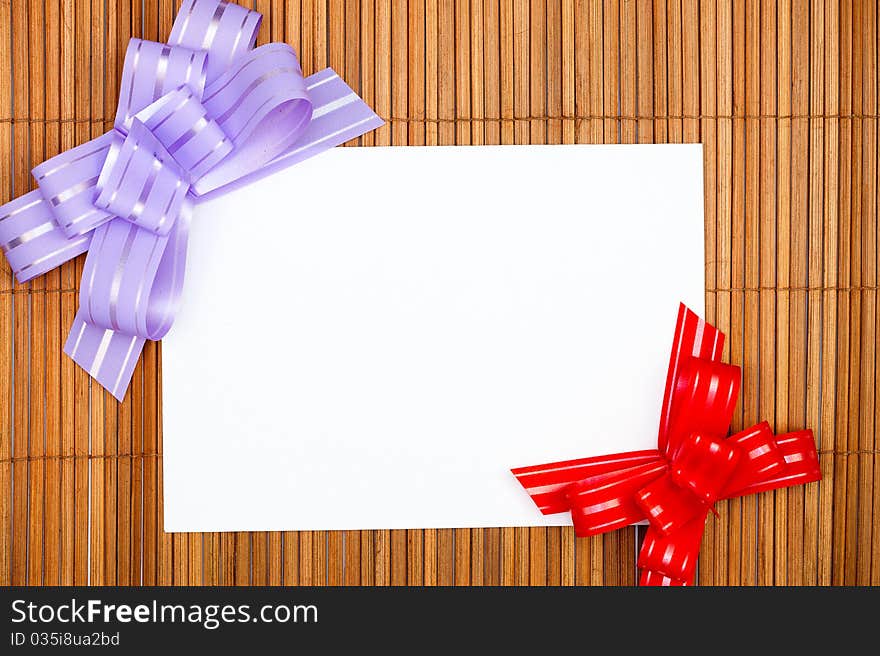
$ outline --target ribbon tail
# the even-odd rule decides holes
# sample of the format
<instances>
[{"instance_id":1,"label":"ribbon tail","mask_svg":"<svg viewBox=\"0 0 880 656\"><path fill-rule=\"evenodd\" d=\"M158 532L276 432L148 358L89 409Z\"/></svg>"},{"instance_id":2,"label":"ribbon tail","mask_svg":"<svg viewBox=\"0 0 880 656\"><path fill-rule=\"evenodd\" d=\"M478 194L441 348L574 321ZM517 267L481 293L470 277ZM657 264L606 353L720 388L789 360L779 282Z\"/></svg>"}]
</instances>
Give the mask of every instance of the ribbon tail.
<instances>
[{"instance_id":1,"label":"ribbon tail","mask_svg":"<svg viewBox=\"0 0 880 656\"><path fill-rule=\"evenodd\" d=\"M108 214L97 209L91 204L98 176L114 136L108 133L45 161L32 170L39 188L11 201L0 208L0 245L18 281L22 283L45 273L88 250L91 239L90 231L110 218Z\"/></svg>"},{"instance_id":2,"label":"ribbon tail","mask_svg":"<svg viewBox=\"0 0 880 656\"><path fill-rule=\"evenodd\" d=\"M40 187L0 207L0 249L5 255L18 281L24 283L55 268L88 250L91 242L91 231L111 218L110 214L94 207L92 201L100 172L116 135L111 132L73 148L46 161L34 168L32 172Z\"/></svg>"},{"instance_id":3,"label":"ribbon tail","mask_svg":"<svg viewBox=\"0 0 880 656\"><path fill-rule=\"evenodd\" d=\"M567 496L568 488L575 483L601 475L631 469L638 466L655 463L661 458L656 450L645 450L593 457L515 468L510 470L543 514L552 514L566 511L571 509Z\"/></svg>"},{"instance_id":4,"label":"ribbon tail","mask_svg":"<svg viewBox=\"0 0 880 656\"><path fill-rule=\"evenodd\" d=\"M331 69L327 68L306 78L306 85L314 107L311 122L293 148L276 159L276 163L286 166L300 162L319 153L334 147L384 125L384 121Z\"/></svg>"},{"instance_id":5,"label":"ribbon tail","mask_svg":"<svg viewBox=\"0 0 880 656\"><path fill-rule=\"evenodd\" d=\"M84 267L79 309L64 349L67 354L119 400L123 400L145 339L160 340L169 330L178 306L184 276L186 245L190 215L188 209L177 218L170 232L162 237L122 219L114 219L97 230Z\"/></svg>"},{"instance_id":6,"label":"ribbon tail","mask_svg":"<svg viewBox=\"0 0 880 656\"><path fill-rule=\"evenodd\" d=\"M724 334L680 302L676 323L662 406L658 438L658 448L665 456L669 456L678 445L669 441L674 438L671 434L676 417L675 404L678 391L676 387L685 363L693 357L714 362L720 362L724 341Z\"/></svg>"},{"instance_id":7,"label":"ribbon tail","mask_svg":"<svg viewBox=\"0 0 880 656\"><path fill-rule=\"evenodd\" d=\"M144 338L87 323L81 309L76 316L63 351L93 377L119 401L123 400L139 356L145 342Z\"/></svg>"},{"instance_id":8,"label":"ribbon tail","mask_svg":"<svg viewBox=\"0 0 880 656\"><path fill-rule=\"evenodd\" d=\"M667 576L661 572L648 569L642 569L639 581L639 586L658 587L688 586L693 583L687 581Z\"/></svg>"},{"instance_id":9,"label":"ribbon tail","mask_svg":"<svg viewBox=\"0 0 880 656\"><path fill-rule=\"evenodd\" d=\"M0 207L0 249L5 255L19 283L23 283L47 272L88 250L90 242L90 234L69 237L55 221L51 210L51 206L43 197L39 190L34 190Z\"/></svg>"},{"instance_id":10,"label":"ribbon tail","mask_svg":"<svg viewBox=\"0 0 880 656\"><path fill-rule=\"evenodd\" d=\"M652 526L648 528L638 559L637 566L643 570L642 585L688 585L693 582L707 511L670 535L664 535Z\"/></svg>"},{"instance_id":11,"label":"ribbon tail","mask_svg":"<svg viewBox=\"0 0 880 656\"><path fill-rule=\"evenodd\" d=\"M768 491L790 486L807 484L821 480L822 475L813 432L808 429L775 436L770 435L769 425L764 422L729 439L733 440L741 435L749 436L756 433L763 433L770 436L769 440L779 464L773 468L764 464L769 458L755 458L755 463L751 470L746 470L743 477L737 477L723 494L723 498L731 498ZM753 449L752 453L758 452L758 449ZM759 465L764 465L762 470Z\"/></svg>"}]
</instances>

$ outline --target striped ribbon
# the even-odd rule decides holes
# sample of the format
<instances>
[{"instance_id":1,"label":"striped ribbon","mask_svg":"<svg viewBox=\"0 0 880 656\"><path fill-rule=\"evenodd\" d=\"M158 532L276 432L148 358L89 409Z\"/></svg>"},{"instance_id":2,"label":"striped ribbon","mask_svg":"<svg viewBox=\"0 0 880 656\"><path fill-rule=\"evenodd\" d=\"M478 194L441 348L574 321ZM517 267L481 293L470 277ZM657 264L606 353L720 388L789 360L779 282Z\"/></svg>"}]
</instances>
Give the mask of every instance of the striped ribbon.
<instances>
[{"instance_id":1,"label":"striped ribbon","mask_svg":"<svg viewBox=\"0 0 880 656\"><path fill-rule=\"evenodd\" d=\"M324 151L380 126L383 122L330 68L305 78L292 48L279 42L253 48L262 17L256 12L220 0L184 0L167 44L131 39L125 57L114 130L50 159L32 170L39 188L0 207L0 245L19 282L30 280L88 250L81 281L80 306L63 350L118 399L122 400L145 340L161 340L173 323L183 281L188 227L193 206L206 197L219 194Z\"/></svg>"},{"instance_id":2,"label":"striped ribbon","mask_svg":"<svg viewBox=\"0 0 880 656\"><path fill-rule=\"evenodd\" d=\"M740 368L720 362L725 335L680 304L662 408L657 449L638 451L519 468L511 470L543 514L570 511L577 536L597 535L647 519L650 524L638 558L642 585L687 585L693 581L705 521L715 501L819 480L821 476L813 432L806 430L775 436L766 421L726 438L738 395L740 379Z\"/></svg>"}]
</instances>

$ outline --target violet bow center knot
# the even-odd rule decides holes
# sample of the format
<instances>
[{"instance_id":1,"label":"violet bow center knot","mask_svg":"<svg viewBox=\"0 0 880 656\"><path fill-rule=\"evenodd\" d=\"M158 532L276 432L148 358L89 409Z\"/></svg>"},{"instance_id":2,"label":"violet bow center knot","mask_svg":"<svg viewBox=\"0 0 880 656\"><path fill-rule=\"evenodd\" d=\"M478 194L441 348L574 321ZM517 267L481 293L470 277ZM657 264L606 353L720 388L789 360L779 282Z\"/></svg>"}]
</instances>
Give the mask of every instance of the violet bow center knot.
<instances>
[{"instance_id":1,"label":"violet bow center knot","mask_svg":"<svg viewBox=\"0 0 880 656\"><path fill-rule=\"evenodd\" d=\"M192 183L222 161L233 149L232 142L215 120L211 118L193 91L187 87L181 87L166 94L133 117L128 133L113 132L113 141L101 171L96 187L98 194L93 203L95 207L159 235L167 234L186 203L193 200L187 198Z\"/></svg>"},{"instance_id":2,"label":"violet bow center knot","mask_svg":"<svg viewBox=\"0 0 880 656\"><path fill-rule=\"evenodd\" d=\"M190 214L198 200L299 162L382 125L383 121L329 68L305 78L292 48L277 42L254 48L261 17L257 12L220 0L183 0L167 44L131 39L125 57L114 129L32 169L39 188L0 207L0 246L20 283L32 279L88 250L80 286L80 305L64 350L119 400L123 398L145 339L158 340L171 328L181 297Z\"/></svg>"},{"instance_id":3,"label":"violet bow center knot","mask_svg":"<svg viewBox=\"0 0 880 656\"><path fill-rule=\"evenodd\" d=\"M138 340L160 340L171 327L182 287L188 222L195 199L190 193L192 184L231 154L234 144L200 101L201 87L180 86L131 116L124 117L122 126L110 132L111 143L97 182L94 207L114 217L94 230L95 238L86 261L73 342L68 341L66 351L80 364L88 363L101 383L100 370L116 333L129 338L123 357L129 361ZM107 341L107 350L80 351L99 334ZM126 63L135 62L144 49L144 42L132 41ZM117 372L110 391L123 381ZM115 337L121 351L126 337Z\"/></svg>"}]
</instances>

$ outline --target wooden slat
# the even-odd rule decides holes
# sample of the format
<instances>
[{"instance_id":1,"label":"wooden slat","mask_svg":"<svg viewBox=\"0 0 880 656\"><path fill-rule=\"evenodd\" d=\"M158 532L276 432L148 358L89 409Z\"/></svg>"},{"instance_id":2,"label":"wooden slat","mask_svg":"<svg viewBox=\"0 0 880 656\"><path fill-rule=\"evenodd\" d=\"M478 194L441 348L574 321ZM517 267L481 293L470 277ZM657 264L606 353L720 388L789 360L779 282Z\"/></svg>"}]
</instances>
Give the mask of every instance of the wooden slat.
<instances>
[{"instance_id":1,"label":"wooden slat","mask_svg":"<svg viewBox=\"0 0 880 656\"><path fill-rule=\"evenodd\" d=\"M719 7L718 39L720 52L729 52L732 59L732 69L719 69L719 83L725 83L721 73L732 74L732 84L724 86L731 94L730 100L733 117L731 125L731 148L722 149L719 144L718 158L720 167L722 161L727 160L728 176L719 176L719 192L726 188L729 200L722 217L729 211L730 232L727 243L719 242L723 253L728 253L732 288L730 295L730 328L727 332L730 363L743 367L746 354L746 340L752 337L746 325L745 305L746 287L746 226L747 220L746 199L752 202L755 192L752 175L746 176L746 91L754 75L752 68L754 64L746 49L746 21L750 14L744 2L734 3L728 15ZM744 514L744 506L752 500L734 499L729 502L728 545L729 559L726 567L720 566L716 575L733 585L754 583L754 558L756 554L753 534ZM733 431L740 430L745 422L744 414L756 400L744 392L753 372L749 372L742 377L743 393L739 396L731 427Z\"/></svg>"},{"instance_id":2,"label":"wooden slat","mask_svg":"<svg viewBox=\"0 0 880 656\"><path fill-rule=\"evenodd\" d=\"M12 562L15 557L13 533L14 509L14 497L9 493L13 488L13 464L10 460L13 455L12 439L15 423L13 408L13 363L14 341L13 299L14 280L9 267L5 265L0 268L0 371L0 378L3 382L0 388L0 461L0 488L3 492L0 496L0 585L9 586L12 582ZM15 196L13 176L13 127L10 120L13 115L12 61L12 39L4 39L0 44L0 118L7 118L5 122L0 123L0 149L3 159L0 169L0 202L6 203ZM12 4L7 0L0 3L0 33L12 33Z\"/></svg>"},{"instance_id":3,"label":"wooden slat","mask_svg":"<svg viewBox=\"0 0 880 656\"><path fill-rule=\"evenodd\" d=\"M837 347L836 352L837 372L834 450L846 453L849 447L846 420L846 411L848 403L849 303L851 294L842 292L838 297L837 318ZM841 161L849 156L852 121L847 115L851 108L850 68L851 42L849 37L851 13L846 3L840 3L840 26L839 79L838 100L841 117L838 152L842 154ZM849 283L850 221L849 197L851 186L851 167L839 164L839 193L836 199L838 210L838 245L837 252L838 266L837 277L839 286L844 289ZM846 550L846 512L836 512L833 518L832 530L834 537L833 541L831 582L838 585L843 583L845 576ZM835 459L833 477L835 506L839 509L846 508L849 456Z\"/></svg>"},{"instance_id":4,"label":"wooden slat","mask_svg":"<svg viewBox=\"0 0 880 656\"><path fill-rule=\"evenodd\" d=\"M824 134L823 215L824 242L823 255L823 315L821 357L821 423L817 434L820 451L820 464L825 479L820 482L819 533L818 537L816 583L820 585L830 585L833 579L834 529L834 504L838 483L834 458L832 452L839 439L836 429L836 398L835 391L839 378L837 364L838 246L839 237L838 196L840 137L839 100L839 4L833 0L825 0L825 66L824 109L829 117L826 121Z\"/></svg>"},{"instance_id":5,"label":"wooden slat","mask_svg":"<svg viewBox=\"0 0 880 656\"><path fill-rule=\"evenodd\" d=\"M876 234L880 213L880 145L880 120L877 116L880 105L880 81L878 71L880 64L880 46L876 43L880 32L880 7L875 7L871 32L871 47L874 59L869 68L873 82L872 99L867 105L870 110L868 114L873 114L872 138L875 149L873 154L867 157L874 174L872 183L874 191L874 199L869 201L874 217L875 245L874 260L875 264L873 296L876 315L874 319L875 379L880 373L880 349L875 347L880 336L880 301L877 289L877 278L880 274L880 239ZM867 483L863 486L868 490L873 486L872 514L869 520L873 532L871 537L867 539L870 543L870 556L871 560L870 577L871 585L880 585L880 504L880 457L880 436L880 390L875 384L873 445L868 434L864 440L866 450L860 455L867 461L866 468L873 467L873 483ZM862 553L860 558L868 559L868 553Z\"/></svg>"},{"instance_id":6,"label":"wooden slat","mask_svg":"<svg viewBox=\"0 0 880 656\"><path fill-rule=\"evenodd\" d=\"M57 395L46 401L48 415L50 419L47 443L50 452L62 456L56 467L47 462L47 486L52 490L47 500L48 517L54 518L47 524L47 530L58 543L58 566L53 568L48 561L45 579L55 584L73 584L75 519L74 511L74 466L72 460L75 431L73 365L60 350L73 314L72 289L75 283L73 262L60 267L55 283L58 293L53 305L48 333L47 349L48 359L57 369ZM73 115L74 92L73 79L73 18L72 3L65 1L47 7L50 25L57 21L57 36L47 39L47 65L50 70L55 66L58 78L52 85L53 92L48 90L47 117L54 115L59 120L57 132L52 132L47 141L47 155L63 151L74 145L74 131L72 123L60 120ZM56 552L48 538L47 547L50 552ZM53 45L59 49L53 55L48 51ZM49 389L56 389L54 380ZM57 99L51 97L57 92Z\"/></svg>"},{"instance_id":7,"label":"wooden slat","mask_svg":"<svg viewBox=\"0 0 880 656\"><path fill-rule=\"evenodd\" d=\"M123 454L116 461L116 540L115 547L116 573L115 584L120 585L129 585L133 583L132 558L136 550L131 537L136 524L134 520L137 512L132 505L135 500L133 485L133 458L129 454L134 453L135 441L134 430L139 421L133 419L134 393L139 390L137 385L129 385L124 402L117 407L117 427L116 448L118 454Z\"/></svg>"},{"instance_id":8,"label":"wooden slat","mask_svg":"<svg viewBox=\"0 0 880 656\"><path fill-rule=\"evenodd\" d=\"M777 122L774 116L777 110L778 79L777 70L779 56L777 48L777 7L775 3L766 2L761 4L760 19L760 97L754 101L762 118L758 120L760 133L758 180L759 198L755 199L758 204L758 248L756 281L760 289L754 294L759 304L760 335L758 358L750 365L757 370L756 411L755 420L766 419L778 431L783 429L776 414L776 395L775 391L776 371L776 295L773 289L777 276L776 249L777 240L776 189L778 159L787 159L787 151L777 152ZM756 500L757 530L756 538L764 553L773 545L774 523L774 494L763 494Z\"/></svg>"},{"instance_id":9,"label":"wooden slat","mask_svg":"<svg viewBox=\"0 0 880 656\"><path fill-rule=\"evenodd\" d=\"M858 473L859 478L858 544L858 560L856 568L856 583L861 585L871 584L871 573L875 514L874 503L874 481L875 457L871 452L875 444L876 419L875 414L876 376L875 363L878 351L877 314L878 250L877 159L877 56L878 50L877 3L865 2L860 26L862 50L862 91L861 95L862 153L860 199L853 201L860 202L863 226L860 240L861 248L862 283L861 302L861 363Z\"/></svg>"},{"instance_id":10,"label":"wooden slat","mask_svg":"<svg viewBox=\"0 0 880 656\"><path fill-rule=\"evenodd\" d=\"M813 0L811 7L810 68L809 127L809 180L807 188L809 244L807 255L807 284L810 289L807 294L806 340L808 345L805 354L805 398L802 412L792 418L796 424L815 426L821 441L822 341L823 309L824 295L822 289L825 263L823 187L824 164L823 159L825 119L819 118L825 111L824 77L825 73L825 0ZM804 513L802 543L790 547L798 554L803 554L799 565L789 583L815 586L817 581L819 528L819 484L812 484L802 489Z\"/></svg>"},{"instance_id":11,"label":"wooden slat","mask_svg":"<svg viewBox=\"0 0 880 656\"><path fill-rule=\"evenodd\" d=\"M774 415L776 431L788 430L790 347L790 307L791 301L790 240L792 208L791 196L792 142L792 88L792 29L791 0L780 0L777 6L777 110L783 118L778 121L776 149L777 170L775 175L776 247L773 256L775 260L775 283L781 289L776 295ZM776 546L775 560L784 563L785 558L787 522L786 518L788 493L784 490L762 497L762 518L768 513L774 513L780 520L774 522L773 535L763 539Z\"/></svg>"},{"instance_id":12,"label":"wooden slat","mask_svg":"<svg viewBox=\"0 0 880 656\"><path fill-rule=\"evenodd\" d=\"M700 583L880 584L880 439L878 257L878 3L829 0L440 0L256 0L251 4L266 15L258 43L284 39L298 50L306 74L331 64L388 123L349 145L703 142L706 229L706 317L729 336L724 358L743 367L743 388L733 428L767 418L779 432L811 425L818 434L823 482L716 505L719 517L708 522L701 550ZM0 271L0 484L0 499L0 583L172 584L631 584L635 579L634 558L643 531L628 529L593 539L575 539L571 529L519 528L168 535L162 529L161 347L147 344L124 402L119 404L60 352L78 301L82 257L26 285L16 285L5 263ZM0 2L0 79L0 202L32 189L31 165L110 129L128 37L166 40L180 0Z\"/></svg>"},{"instance_id":13,"label":"wooden slat","mask_svg":"<svg viewBox=\"0 0 880 656\"><path fill-rule=\"evenodd\" d=\"M744 215L739 220L743 224L742 247L736 247L734 252L743 254L743 271L746 290L742 295L743 311L742 361L743 367L740 397L742 410L742 427L759 422L760 398L759 394L761 334L759 308L759 270L761 249L760 218L761 185L760 180L762 156L760 145L761 84L762 78L761 8L756 0L749 0L745 5L745 34L743 55L746 63L743 107L746 118L743 123L745 192L743 206ZM760 577L763 561L770 560L772 566L772 542L766 542L766 536L772 535L772 523L767 527L760 523L757 513L758 496L750 495L741 500L742 561L739 570L743 583L753 583L750 574L757 566Z\"/></svg>"},{"instance_id":14,"label":"wooden slat","mask_svg":"<svg viewBox=\"0 0 880 656\"><path fill-rule=\"evenodd\" d=\"M28 584L43 584L43 560L46 543L44 539L46 492L45 468L46 442L45 404L36 401L47 396L46 341L47 316L46 311L46 294L37 293L30 298L29 391L29 440L28 453L33 459L29 467L28 498ZM47 85L45 53L46 27L43 3L30 0L28 4L29 94L29 115L38 120L29 124L28 161L31 166L45 159L46 124L39 120L46 118L46 99ZM52 286L52 276L42 276L30 284L33 291L45 291Z\"/></svg>"},{"instance_id":15,"label":"wooden slat","mask_svg":"<svg viewBox=\"0 0 880 656\"><path fill-rule=\"evenodd\" d=\"M707 195L707 200L715 198L715 240L716 288L721 290L716 301L714 325L728 335L724 355L725 360L734 363L742 361L736 347L738 334L730 329L740 324L732 324L733 292L729 291L734 283L732 267L733 253L737 250L732 247L732 211L733 151L735 144L733 137L733 93L735 81L733 77L735 59L732 41L733 28L731 7L719 2L716 10L709 5L714 3L706 2L701 5L701 14L707 14L703 35L714 47L714 51L707 49L706 56L715 55L715 60L709 59L703 68L715 67L712 79L715 88L706 90L711 95L712 113L703 110L703 115L718 113L718 121L708 121L716 125L716 147L712 156L714 160L714 196ZM718 504L719 519L715 532L713 548L708 558L703 558L701 567L707 567L709 558L713 560L711 582L718 584L738 582L739 565L742 561L739 538L735 534L732 549L727 549L732 526L739 526L739 505L729 511L734 502ZM728 573L735 574L735 580L731 581ZM738 421L735 414L734 423Z\"/></svg>"},{"instance_id":16,"label":"wooden slat","mask_svg":"<svg viewBox=\"0 0 880 656\"><path fill-rule=\"evenodd\" d=\"M844 582L850 585L857 583L858 562L859 506L859 456L860 434L859 430L860 412L861 353L862 275L862 212L861 201L862 169L862 134L864 122L856 117L852 123L850 151L851 163L851 181L850 196L843 201L850 206L850 227L849 274L851 285L861 291L850 295L848 407L847 420L848 445L846 515ZM851 77L851 103L854 112L861 112L863 71L862 67L863 47L862 39L863 3L853 3L849 27L851 43L850 73Z\"/></svg>"},{"instance_id":17,"label":"wooden slat","mask_svg":"<svg viewBox=\"0 0 880 656\"><path fill-rule=\"evenodd\" d=\"M806 355L808 256L807 247L809 235L808 210L808 191L809 121L804 118L809 108L809 87L793 78L791 103L793 113L791 138L790 237L789 283L793 288L790 294L788 325L789 334L788 383L788 406L785 410L785 428L803 425L805 413L806 385ZM802 583L802 563L804 520L804 495L802 489L788 489L786 503L788 534L778 536L785 541L777 551L781 561L776 576L781 584L789 583L795 585ZM793 0L792 5L792 48L791 61L792 71L809 68L810 28L809 2L805 0Z\"/></svg>"},{"instance_id":18,"label":"wooden slat","mask_svg":"<svg viewBox=\"0 0 880 656\"><path fill-rule=\"evenodd\" d=\"M74 538L74 581L78 586L91 582L91 557L89 543L91 537L89 500L91 491L90 444L89 428L91 423L90 390L90 380L88 374L78 366L68 363L74 378L73 410L74 414L74 496L74 515L76 528ZM75 145L87 141L91 135L90 117L92 109L90 84L90 53L91 18L90 3L76 2L73 18L74 31L72 52L75 100L73 117L75 117L73 139ZM78 287L81 276L84 257L79 257L70 276ZM77 293L68 297L68 317L71 322L78 303Z\"/></svg>"},{"instance_id":19,"label":"wooden slat","mask_svg":"<svg viewBox=\"0 0 880 656\"><path fill-rule=\"evenodd\" d=\"M24 459L13 463L12 480L12 563L11 584L27 584L28 512L27 498L28 492L28 445L30 436L28 432L28 384L26 367L17 367L13 372L12 385L14 400L12 406L14 424L10 433L12 457ZM29 67L27 3L12 3L12 32L22 35L12 53L13 84L13 117L17 119L27 118L29 111ZM16 122L13 126L13 196L27 192L29 187L27 146L28 136L28 124ZM12 315L15 363L26 363L29 358L28 350L29 332L29 303L26 295L18 294L13 297Z\"/></svg>"}]
</instances>

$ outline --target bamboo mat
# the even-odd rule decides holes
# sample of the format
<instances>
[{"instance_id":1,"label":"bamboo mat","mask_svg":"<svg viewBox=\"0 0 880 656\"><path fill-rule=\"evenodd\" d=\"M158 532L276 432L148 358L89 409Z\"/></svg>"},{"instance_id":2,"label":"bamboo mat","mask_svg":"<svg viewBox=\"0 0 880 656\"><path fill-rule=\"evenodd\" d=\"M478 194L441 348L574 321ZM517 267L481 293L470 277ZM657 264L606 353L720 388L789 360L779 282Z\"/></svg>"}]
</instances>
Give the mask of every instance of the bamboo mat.
<instances>
[{"instance_id":1,"label":"bamboo mat","mask_svg":"<svg viewBox=\"0 0 880 656\"><path fill-rule=\"evenodd\" d=\"M254 3L265 16L259 43L280 39L295 46L307 74L331 64L385 119L387 126L358 140L360 145L703 142L705 155L706 280L707 318L729 335L725 357L745 370L734 430L766 418L778 432L810 425L817 433L824 479L820 483L718 504L719 518L708 522L700 562L700 584L880 584L880 393L875 383L880 367L878 285L878 2L839 0L401 0L267 0ZM161 347L148 342L124 403L119 404L60 352L74 315L82 259L24 285L15 285L4 259L0 276L0 584L632 584L640 535L634 527L596 538L575 540L570 528L258 533L173 535L162 533ZM31 166L111 128L126 42L133 36L165 41L178 4L170 0L0 0L0 203L32 189Z\"/></svg>"}]
</instances>

